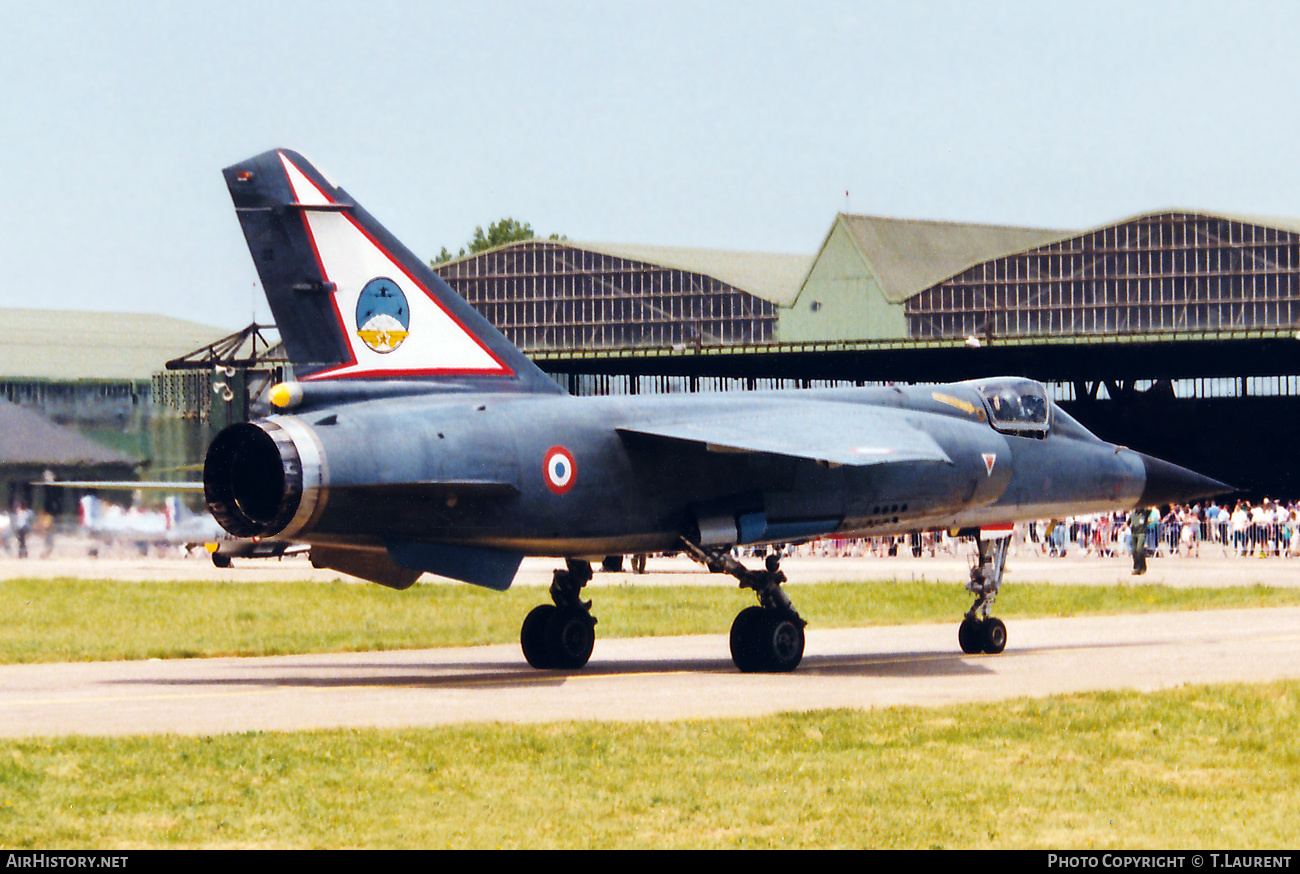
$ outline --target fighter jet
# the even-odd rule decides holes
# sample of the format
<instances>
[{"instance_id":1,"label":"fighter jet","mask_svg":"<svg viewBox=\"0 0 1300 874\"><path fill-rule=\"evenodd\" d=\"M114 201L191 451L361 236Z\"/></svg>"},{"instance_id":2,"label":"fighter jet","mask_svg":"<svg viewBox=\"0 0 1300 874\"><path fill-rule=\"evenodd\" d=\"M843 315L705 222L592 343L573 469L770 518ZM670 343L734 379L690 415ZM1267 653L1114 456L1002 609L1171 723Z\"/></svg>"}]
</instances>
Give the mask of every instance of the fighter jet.
<instances>
[{"instance_id":1,"label":"fighter jet","mask_svg":"<svg viewBox=\"0 0 1300 874\"><path fill-rule=\"evenodd\" d=\"M108 503L91 494L79 498L79 523L81 528L106 545L116 542L132 542L143 552L151 545L159 549L171 546L184 546L187 552L202 546L217 568L230 568L232 558L279 558L307 551L308 546L281 539L256 537L240 538L230 536L209 513L193 514L176 496L166 497L162 511L150 511ZM203 483L183 481L66 481L43 481L44 487L140 492L194 492L203 490Z\"/></svg>"},{"instance_id":2,"label":"fighter jet","mask_svg":"<svg viewBox=\"0 0 1300 874\"><path fill-rule=\"evenodd\" d=\"M957 637L964 652L1000 652L1007 644L1006 626L989 613L1001 583L1011 525L1018 521L1150 506L1231 491L1225 484L1097 438L1053 403L1043 384L1014 376L934 386L610 397L571 397L356 202L299 153L276 149L225 169L225 180L295 375L267 392L275 413L222 430L209 446L202 477L207 504L220 524L236 537L270 537L309 544L312 563L402 590L425 572L499 590L508 588L524 556L551 556L566 562L554 575L550 600L529 613L520 630L523 655L534 668L575 669L587 664L596 635L592 604L581 597L596 556L683 550L712 571L730 574L758 597L731 625L731 653L740 671L792 671L803 657L806 623L783 590L779 562L770 554L763 569L746 569L732 554L734 547L948 529L979 540L978 560L967 588L975 597Z\"/></svg>"},{"instance_id":3,"label":"fighter jet","mask_svg":"<svg viewBox=\"0 0 1300 874\"><path fill-rule=\"evenodd\" d=\"M181 545L192 547L222 538L225 534L209 514L194 514L175 496L166 497L161 510L153 511L135 507L127 507L103 501L94 495L84 495L78 501L80 526L94 537L106 542L121 541L135 543L143 550L152 545L158 548Z\"/></svg>"}]
</instances>

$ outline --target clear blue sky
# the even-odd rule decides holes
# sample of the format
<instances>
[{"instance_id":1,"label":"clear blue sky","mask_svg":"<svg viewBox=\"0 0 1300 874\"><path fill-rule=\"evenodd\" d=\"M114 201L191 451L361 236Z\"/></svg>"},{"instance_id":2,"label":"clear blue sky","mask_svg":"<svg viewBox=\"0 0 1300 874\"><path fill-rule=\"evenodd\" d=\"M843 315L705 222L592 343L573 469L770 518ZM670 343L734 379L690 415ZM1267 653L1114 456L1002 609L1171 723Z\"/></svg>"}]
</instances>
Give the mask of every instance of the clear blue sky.
<instances>
[{"instance_id":1,"label":"clear blue sky","mask_svg":"<svg viewBox=\"0 0 1300 874\"><path fill-rule=\"evenodd\" d=\"M464 245L476 227L508 215L577 240L814 253L837 211L1067 228L1091 227L1147 210L1175 206L1264 215L1300 216L1300 4L1165 2L1016 3L940 2L383 2L22 2L11 0L0 33L0 164L6 175L0 254L0 306L152 312L233 328L267 316L219 169L270 147L291 147L309 155L415 251L428 256Z\"/></svg>"}]
</instances>

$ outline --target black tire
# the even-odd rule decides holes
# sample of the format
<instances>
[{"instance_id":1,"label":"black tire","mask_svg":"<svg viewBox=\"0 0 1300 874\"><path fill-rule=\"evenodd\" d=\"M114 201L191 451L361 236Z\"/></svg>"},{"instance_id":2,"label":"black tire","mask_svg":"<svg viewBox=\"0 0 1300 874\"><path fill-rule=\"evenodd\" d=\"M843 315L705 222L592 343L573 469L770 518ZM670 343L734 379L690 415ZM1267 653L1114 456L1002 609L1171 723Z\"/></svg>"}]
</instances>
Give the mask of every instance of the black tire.
<instances>
[{"instance_id":1,"label":"black tire","mask_svg":"<svg viewBox=\"0 0 1300 874\"><path fill-rule=\"evenodd\" d=\"M555 604L543 604L530 611L521 626L521 646L525 658L529 665L537 669L546 669L554 667L548 640L548 629L552 615L559 610Z\"/></svg>"},{"instance_id":2,"label":"black tire","mask_svg":"<svg viewBox=\"0 0 1300 874\"><path fill-rule=\"evenodd\" d=\"M980 620L966 617L961 623L958 634L959 642L962 651L967 654L975 654L983 652L985 643L983 628L984 623Z\"/></svg>"},{"instance_id":3,"label":"black tire","mask_svg":"<svg viewBox=\"0 0 1300 874\"><path fill-rule=\"evenodd\" d=\"M765 623L767 611L759 606L751 606L741 611L733 622L730 633L730 649L734 663L741 672L748 673L762 670L762 659L759 653L759 627Z\"/></svg>"},{"instance_id":4,"label":"black tire","mask_svg":"<svg viewBox=\"0 0 1300 874\"><path fill-rule=\"evenodd\" d=\"M1000 620L995 618L991 618L983 623L982 635L983 651L988 654L998 654L1004 651L1007 643L1007 632L1005 624Z\"/></svg>"},{"instance_id":5,"label":"black tire","mask_svg":"<svg viewBox=\"0 0 1300 874\"><path fill-rule=\"evenodd\" d=\"M212 563L215 567L224 569L231 567L231 556L213 552L211 555L211 559Z\"/></svg>"},{"instance_id":6,"label":"black tire","mask_svg":"<svg viewBox=\"0 0 1300 874\"><path fill-rule=\"evenodd\" d=\"M576 670L586 665L594 648L594 621L591 616L582 610L557 608L548 618L546 628L546 640L552 668Z\"/></svg>"},{"instance_id":7,"label":"black tire","mask_svg":"<svg viewBox=\"0 0 1300 874\"><path fill-rule=\"evenodd\" d=\"M601 563L602 570L606 572L622 572L624 561L624 555L612 555L604 557Z\"/></svg>"},{"instance_id":8,"label":"black tire","mask_svg":"<svg viewBox=\"0 0 1300 874\"><path fill-rule=\"evenodd\" d=\"M805 644L805 637L802 625L786 613L755 606L741 611L732 625L730 641L733 660L740 672L788 672L794 670L801 662Z\"/></svg>"},{"instance_id":9,"label":"black tire","mask_svg":"<svg viewBox=\"0 0 1300 874\"><path fill-rule=\"evenodd\" d=\"M771 614L763 626L762 650L765 663L765 670L769 672L789 672L797 668L802 659L805 645L805 636L802 624L786 614L770 610Z\"/></svg>"}]
</instances>

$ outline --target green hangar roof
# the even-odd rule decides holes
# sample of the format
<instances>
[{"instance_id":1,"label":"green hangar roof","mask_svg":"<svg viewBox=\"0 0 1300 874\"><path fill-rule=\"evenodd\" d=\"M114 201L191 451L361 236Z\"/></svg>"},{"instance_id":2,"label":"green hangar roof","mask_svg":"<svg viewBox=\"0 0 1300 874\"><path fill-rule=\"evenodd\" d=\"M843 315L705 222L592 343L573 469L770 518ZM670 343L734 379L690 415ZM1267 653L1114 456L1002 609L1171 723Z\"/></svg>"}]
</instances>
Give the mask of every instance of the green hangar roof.
<instances>
[{"instance_id":1,"label":"green hangar roof","mask_svg":"<svg viewBox=\"0 0 1300 874\"><path fill-rule=\"evenodd\" d=\"M229 331L165 316L138 314L0 308L0 380L63 381L148 381L168 360L179 357L224 335Z\"/></svg>"},{"instance_id":2,"label":"green hangar roof","mask_svg":"<svg viewBox=\"0 0 1300 874\"><path fill-rule=\"evenodd\" d=\"M696 274L713 277L735 288L781 306L792 305L813 260L811 256L801 255L627 244L595 243L575 243L570 245L633 261L673 268Z\"/></svg>"},{"instance_id":3,"label":"green hangar roof","mask_svg":"<svg viewBox=\"0 0 1300 874\"><path fill-rule=\"evenodd\" d=\"M836 341L904 337L908 334L901 304L909 298L973 264L1031 248L1072 233L1066 231L953 222L912 220L842 213L836 217L808 271L795 300L780 315L777 333L781 342Z\"/></svg>"},{"instance_id":4,"label":"green hangar roof","mask_svg":"<svg viewBox=\"0 0 1300 874\"><path fill-rule=\"evenodd\" d=\"M911 220L859 215L842 214L837 217L872 273L880 282L882 291L890 301L898 303L941 281L973 264L1034 247L1073 233L1055 230L936 221Z\"/></svg>"}]
</instances>

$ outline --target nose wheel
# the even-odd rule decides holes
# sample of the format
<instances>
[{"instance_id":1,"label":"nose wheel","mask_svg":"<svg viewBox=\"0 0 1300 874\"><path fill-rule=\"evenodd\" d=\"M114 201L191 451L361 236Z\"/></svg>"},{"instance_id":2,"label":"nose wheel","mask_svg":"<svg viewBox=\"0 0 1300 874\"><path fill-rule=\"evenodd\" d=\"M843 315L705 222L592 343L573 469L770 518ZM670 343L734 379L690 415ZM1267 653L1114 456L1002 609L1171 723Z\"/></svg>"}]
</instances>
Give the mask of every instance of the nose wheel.
<instances>
[{"instance_id":1,"label":"nose wheel","mask_svg":"<svg viewBox=\"0 0 1300 874\"><path fill-rule=\"evenodd\" d=\"M1007 641L1007 632L1005 624L998 618L981 619L977 618L965 618L959 627L959 643L963 653L976 654L980 653L993 654L1001 653L1005 648Z\"/></svg>"},{"instance_id":2,"label":"nose wheel","mask_svg":"<svg viewBox=\"0 0 1300 874\"><path fill-rule=\"evenodd\" d=\"M970 581L967 585L967 590L976 596L976 600L968 611L959 627L958 636L960 648L967 654L997 654L1003 652L1007 643L1007 628L1001 620L989 615L989 610L1000 589L1010 540L1009 531L1006 536L978 539L979 556L975 565L971 568Z\"/></svg>"}]
</instances>

